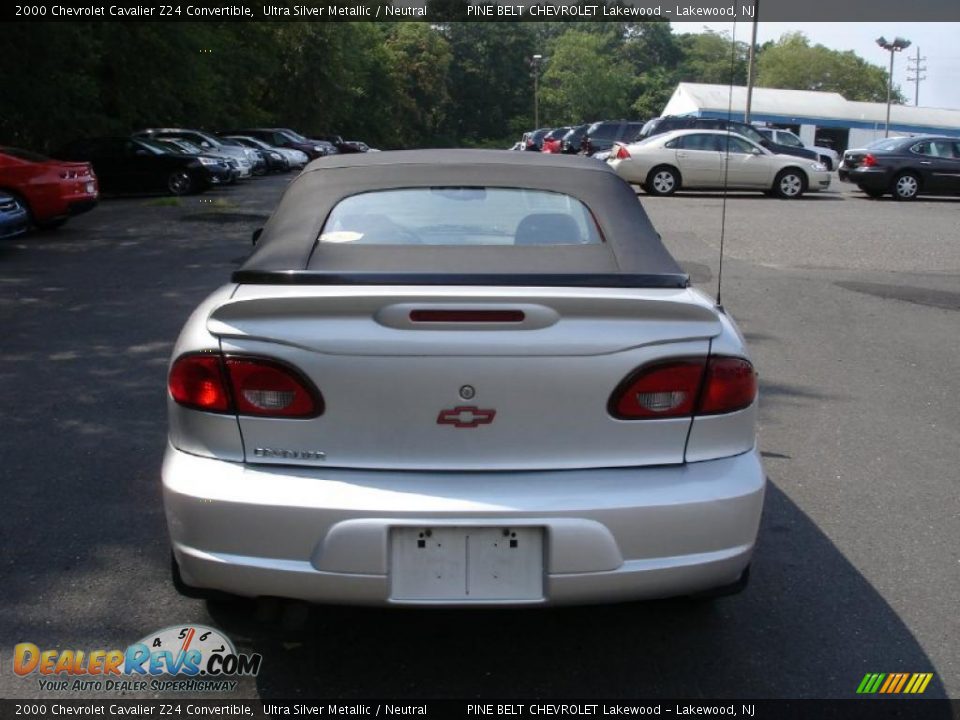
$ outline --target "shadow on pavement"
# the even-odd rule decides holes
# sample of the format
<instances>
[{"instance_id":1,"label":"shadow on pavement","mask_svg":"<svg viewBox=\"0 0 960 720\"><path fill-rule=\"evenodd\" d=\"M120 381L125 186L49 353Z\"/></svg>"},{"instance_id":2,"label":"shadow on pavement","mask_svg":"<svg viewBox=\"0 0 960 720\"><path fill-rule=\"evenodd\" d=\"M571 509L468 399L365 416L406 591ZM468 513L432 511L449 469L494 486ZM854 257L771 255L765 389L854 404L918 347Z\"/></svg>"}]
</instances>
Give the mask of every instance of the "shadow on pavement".
<instances>
[{"instance_id":1,"label":"shadow on pavement","mask_svg":"<svg viewBox=\"0 0 960 720\"><path fill-rule=\"evenodd\" d=\"M330 698L407 697L528 698L532 697L851 698L866 672L937 672L911 634L878 593L789 498L771 483L750 587L739 596L707 602L682 599L569 609L478 611L385 610L320 606L303 607L299 629L285 629L285 619L263 621L264 602L211 603L208 608L216 626L245 638L244 644L265 657L257 684L261 698L321 697ZM924 697L945 697L936 675Z\"/></svg>"}]
</instances>

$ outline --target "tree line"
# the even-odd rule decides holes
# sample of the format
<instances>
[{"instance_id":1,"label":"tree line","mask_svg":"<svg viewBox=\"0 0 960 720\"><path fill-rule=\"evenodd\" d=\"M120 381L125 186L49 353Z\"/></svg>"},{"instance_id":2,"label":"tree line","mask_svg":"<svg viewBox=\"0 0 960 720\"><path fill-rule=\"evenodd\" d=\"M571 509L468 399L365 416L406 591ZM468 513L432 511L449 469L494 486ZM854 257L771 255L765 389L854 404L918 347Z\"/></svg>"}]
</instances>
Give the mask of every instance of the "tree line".
<instances>
[{"instance_id":1,"label":"tree line","mask_svg":"<svg viewBox=\"0 0 960 720\"><path fill-rule=\"evenodd\" d=\"M292 127L309 134L338 134L383 148L439 146L504 146L532 127L534 115L531 56L543 55L539 71L541 125L554 126L607 118L645 119L659 115L679 81L746 84L748 45L724 34L679 32L667 22L621 23L450 22L446 23L190 22L163 23L53 22L0 24L0 78L0 142L44 151L80 136L123 134L148 126L190 126L213 130L255 125ZM886 101L887 72L854 55L812 44L801 34L791 34L757 48L757 86L835 91L852 100Z\"/></svg>"}]
</instances>

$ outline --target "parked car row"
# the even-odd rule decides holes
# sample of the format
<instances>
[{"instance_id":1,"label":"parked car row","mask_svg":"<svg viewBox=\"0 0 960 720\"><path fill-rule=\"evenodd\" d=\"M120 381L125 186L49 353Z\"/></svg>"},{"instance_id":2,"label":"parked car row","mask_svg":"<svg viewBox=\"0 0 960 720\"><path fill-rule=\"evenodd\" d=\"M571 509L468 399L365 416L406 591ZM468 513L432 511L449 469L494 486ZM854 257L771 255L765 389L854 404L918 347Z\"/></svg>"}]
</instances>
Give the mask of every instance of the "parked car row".
<instances>
[{"instance_id":1,"label":"parked car row","mask_svg":"<svg viewBox=\"0 0 960 720\"><path fill-rule=\"evenodd\" d=\"M617 143L627 144L675 130L709 130L732 131L776 154L788 155L819 161L832 171L837 165L838 155L829 148L806 148L798 137L789 131L761 128L742 122L720 118L707 118L688 116L662 116L643 122L623 120L606 120L575 126L556 128L543 128L525 133L518 149L550 153L585 154L604 161Z\"/></svg>"},{"instance_id":2,"label":"parked car row","mask_svg":"<svg viewBox=\"0 0 960 720\"><path fill-rule=\"evenodd\" d=\"M853 183L874 199L888 194L899 200L909 200L921 195L960 195L960 138L940 136L895 137L877 141L861 149L848 149L841 159L832 148L820 146L806 147L798 136L787 130L759 127L734 120L685 116L662 116L643 123L621 120L555 128L542 128L526 133L514 149L550 153L584 154L609 163L619 175L653 195L669 195L681 189L708 189L760 190L771 196L795 198L830 187L831 171L837 169L840 180Z\"/></svg>"},{"instance_id":3,"label":"parked car row","mask_svg":"<svg viewBox=\"0 0 960 720\"><path fill-rule=\"evenodd\" d=\"M312 159L332 154L369 152L370 148L360 141L345 141L338 135L311 140L288 128L244 128L216 133L190 128L148 128L126 136L84 138L76 140L54 151L52 158L17 148L0 146L0 239L20 235L31 224L42 228L57 227L72 216L93 209L100 199L100 191L113 194L156 193L183 195L202 192L212 187L231 184L254 176L300 169Z\"/></svg>"}]
</instances>

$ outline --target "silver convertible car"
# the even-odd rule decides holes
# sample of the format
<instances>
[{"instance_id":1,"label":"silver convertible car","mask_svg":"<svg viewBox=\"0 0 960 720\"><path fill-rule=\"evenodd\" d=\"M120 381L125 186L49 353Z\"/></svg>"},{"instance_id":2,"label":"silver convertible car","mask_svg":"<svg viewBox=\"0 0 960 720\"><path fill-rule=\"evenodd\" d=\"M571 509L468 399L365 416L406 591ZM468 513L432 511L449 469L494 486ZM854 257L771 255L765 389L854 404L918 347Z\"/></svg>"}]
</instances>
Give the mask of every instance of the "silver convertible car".
<instances>
[{"instance_id":1,"label":"silver convertible car","mask_svg":"<svg viewBox=\"0 0 960 720\"><path fill-rule=\"evenodd\" d=\"M169 439L161 477L176 585L187 594L216 590L244 596L277 596L324 603L402 606L555 605L736 592L745 585L761 514L766 481L755 442L757 379L741 335L730 316L694 288L663 246L630 186L607 166L585 158L534 153L444 150L339 155L316 160L289 186L249 259L192 313L176 344L169 370Z\"/></svg>"}]
</instances>

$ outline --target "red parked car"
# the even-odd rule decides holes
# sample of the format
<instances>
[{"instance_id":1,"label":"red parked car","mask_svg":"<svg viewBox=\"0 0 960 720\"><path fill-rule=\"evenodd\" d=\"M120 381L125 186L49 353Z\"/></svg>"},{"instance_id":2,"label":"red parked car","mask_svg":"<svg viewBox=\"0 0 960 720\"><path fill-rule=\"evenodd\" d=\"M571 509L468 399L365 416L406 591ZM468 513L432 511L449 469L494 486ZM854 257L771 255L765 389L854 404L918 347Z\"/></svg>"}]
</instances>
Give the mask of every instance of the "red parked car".
<instances>
[{"instance_id":1,"label":"red parked car","mask_svg":"<svg viewBox=\"0 0 960 720\"><path fill-rule=\"evenodd\" d=\"M541 148L541 152L554 154L562 152L562 141L564 136L571 128L568 126L552 130L543 137Z\"/></svg>"},{"instance_id":2,"label":"red parked car","mask_svg":"<svg viewBox=\"0 0 960 720\"><path fill-rule=\"evenodd\" d=\"M98 182L90 164L86 162L69 162L56 160L31 152L15 148L0 146L0 189L20 198L28 209L32 220L38 227L51 228L63 224L69 217L88 211L97 205L99 198Z\"/></svg>"}]
</instances>

